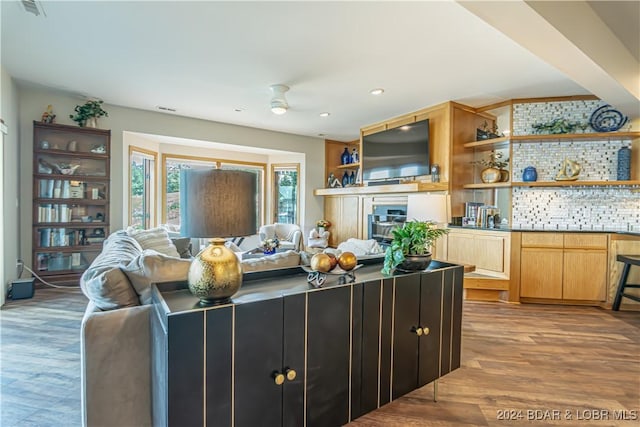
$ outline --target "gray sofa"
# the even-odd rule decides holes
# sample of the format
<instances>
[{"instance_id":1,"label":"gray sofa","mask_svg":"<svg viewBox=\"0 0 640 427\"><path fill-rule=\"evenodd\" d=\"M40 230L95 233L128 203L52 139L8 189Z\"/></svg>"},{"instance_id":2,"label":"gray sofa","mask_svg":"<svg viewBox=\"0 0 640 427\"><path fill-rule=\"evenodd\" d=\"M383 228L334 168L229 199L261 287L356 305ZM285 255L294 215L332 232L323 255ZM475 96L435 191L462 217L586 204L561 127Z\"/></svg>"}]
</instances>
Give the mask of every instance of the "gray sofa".
<instances>
[{"instance_id":1,"label":"gray sofa","mask_svg":"<svg viewBox=\"0 0 640 427\"><path fill-rule=\"evenodd\" d=\"M151 408L150 309L150 283L166 281L186 280L190 263L190 252L183 250L188 239L175 239L171 242L166 231L160 228L151 230L122 230L112 234L105 240L102 252L84 273L81 279L81 288L90 301L85 312L81 328L81 358L82 418L84 426L152 426ZM295 252L287 252L262 259L249 259L242 262L244 272L299 265L300 255Z\"/></svg>"},{"instance_id":2,"label":"gray sofa","mask_svg":"<svg viewBox=\"0 0 640 427\"><path fill-rule=\"evenodd\" d=\"M83 426L151 426L150 365L150 340L149 323L150 283L158 281L185 280L191 260L180 257L175 245L161 229L154 229L146 233L119 231L111 235L105 240L102 252L84 273L81 279L81 288L90 300L83 319L81 329L81 362L82 412Z\"/></svg>"}]
</instances>

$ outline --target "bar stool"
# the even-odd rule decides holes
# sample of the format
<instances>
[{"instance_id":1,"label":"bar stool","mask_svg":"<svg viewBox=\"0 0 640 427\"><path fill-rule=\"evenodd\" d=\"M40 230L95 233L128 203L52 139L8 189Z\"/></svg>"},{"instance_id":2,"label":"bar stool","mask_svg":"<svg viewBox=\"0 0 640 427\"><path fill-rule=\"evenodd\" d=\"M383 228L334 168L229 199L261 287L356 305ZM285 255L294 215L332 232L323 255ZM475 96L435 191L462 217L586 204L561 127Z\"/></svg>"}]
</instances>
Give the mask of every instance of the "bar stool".
<instances>
[{"instance_id":1,"label":"bar stool","mask_svg":"<svg viewBox=\"0 0 640 427\"><path fill-rule=\"evenodd\" d=\"M640 284L627 284L627 282L631 265L640 266L640 255L617 255L616 261L624 263L624 267L621 276L612 308L613 311L618 311L623 297L631 299L640 303L640 297L635 295L624 293L625 288L640 288Z\"/></svg>"}]
</instances>

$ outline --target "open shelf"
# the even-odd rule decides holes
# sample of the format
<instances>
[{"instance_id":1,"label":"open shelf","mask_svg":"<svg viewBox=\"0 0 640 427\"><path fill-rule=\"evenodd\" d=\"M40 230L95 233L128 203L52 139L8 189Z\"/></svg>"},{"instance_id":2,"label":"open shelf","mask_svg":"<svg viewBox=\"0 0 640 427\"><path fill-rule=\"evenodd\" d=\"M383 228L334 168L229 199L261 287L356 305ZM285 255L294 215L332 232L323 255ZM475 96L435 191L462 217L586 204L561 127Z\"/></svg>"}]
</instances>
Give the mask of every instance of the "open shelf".
<instances>
[{"instance_id":1,"label":"open shelf","mask_svg":"<svg viewBox=\"0 0 640 427\"><path fill-rule=\"evenodd\" d=\"M517 182L510 183L514 187L564 187L587 186L640 186L640 180L611 181L583 181L578 180L574 181L551 181Z\"/></svg>"},{"instance_id":2,"label":"open shelf","mask_svg":"<svg viewBox=\"0 0 640 427\"><path fill-rule=\"evenodd\" d=\"M609 139L624 139L626 140L640 137L640 132L601 132L599 133L564 134L546 134L524 135L512 136L510 137L511 141L528 142L553 142L565 140L578 140L583 141Z\"/></svg>"},{"instance_id":3,"label":"open shelf","mask_svg":"<svg viewBox=\"0 0 640 427\"><path fill-rule=\"evenodd\" d=\"M499 138L494 138L485 140L477 141L470 142L463 144L463 147L468 148L492 147L493 147L509 143L510 137L501 137Z\"/></svg>"},{"instance_id":4,"label":"open shelf","mask_svg":"<svg viewBox=\"0 0 640 427\"><path fill-rule=\"evenodd\" d=\"M498 182L496 183L481 183L467 184L463 185L463 188L468 189L480 189L501 188L506 188L511 187L511 182Z\"/></svg>"},{"instance_id":5,"label":"open shelf","mask_svg":"<svg viewBox=\"0 0 640 427\"><path fill-rule=\"evenodd\" d=\"M360 163L352 163L348 164L335 166L336 169L353 169L358 168L360 167Z\"/></svg>"},{"instance_id":6,"label":"open shelf","mask_svg":"<svg viewBox=\"0 0 640 427\"><path fill-rule=\"evenodd\" d=\"M357 194L372 194L413 192L436 191L447 191L449 187L448 182L428 183L415 182L415 183L392 184L388 185L362 186L355 186L339 188L326 188L314 190L314 196L321 196Z\"/></svg>"}]
</instances>

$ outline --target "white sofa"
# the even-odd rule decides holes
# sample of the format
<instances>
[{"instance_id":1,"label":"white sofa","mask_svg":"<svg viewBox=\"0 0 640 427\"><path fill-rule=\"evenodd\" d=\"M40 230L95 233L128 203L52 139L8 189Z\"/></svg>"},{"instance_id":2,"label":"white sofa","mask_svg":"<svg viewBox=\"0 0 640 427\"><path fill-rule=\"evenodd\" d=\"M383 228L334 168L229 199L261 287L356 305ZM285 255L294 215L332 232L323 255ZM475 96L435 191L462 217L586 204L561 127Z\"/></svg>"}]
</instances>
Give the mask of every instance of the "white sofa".
<instances>
[{"instance_id":1,"label":"white sofa","mask_svg":"<svg viewBox=\"0 0 640 427\"><path fill-rule=\"evenodd\" d=\"M301 227L295 224L275 223L261 226L258 233L261 240L276 238L278 239L282 250L292 250L298 252L303 249L303 237Z\"/></svg>"}]
</instances>

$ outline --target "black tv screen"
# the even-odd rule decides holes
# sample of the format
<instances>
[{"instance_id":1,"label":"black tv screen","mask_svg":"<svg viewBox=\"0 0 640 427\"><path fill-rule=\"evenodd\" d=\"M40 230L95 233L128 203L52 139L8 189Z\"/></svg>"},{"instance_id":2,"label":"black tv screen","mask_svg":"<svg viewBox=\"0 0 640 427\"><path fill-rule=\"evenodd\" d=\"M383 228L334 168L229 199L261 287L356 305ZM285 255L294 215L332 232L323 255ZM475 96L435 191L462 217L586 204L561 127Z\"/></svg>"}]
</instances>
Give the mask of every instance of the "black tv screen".
<instances>
[{"instance_id":1,"label":"black tv screen","mask_svg":"<svg viewBox=\"0 0 640 427\"><path fill-rule=\"evenodd\" d=\"M378 180L425 175L430 175L429 152L429 123L428 119L363 137L362 159L364 180Z\"/></svg>"}]
</instances>

